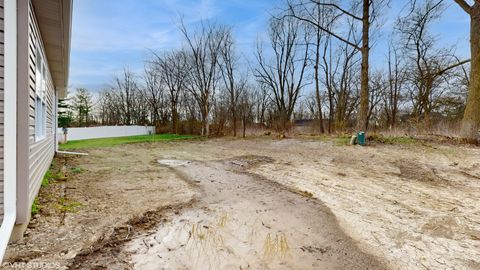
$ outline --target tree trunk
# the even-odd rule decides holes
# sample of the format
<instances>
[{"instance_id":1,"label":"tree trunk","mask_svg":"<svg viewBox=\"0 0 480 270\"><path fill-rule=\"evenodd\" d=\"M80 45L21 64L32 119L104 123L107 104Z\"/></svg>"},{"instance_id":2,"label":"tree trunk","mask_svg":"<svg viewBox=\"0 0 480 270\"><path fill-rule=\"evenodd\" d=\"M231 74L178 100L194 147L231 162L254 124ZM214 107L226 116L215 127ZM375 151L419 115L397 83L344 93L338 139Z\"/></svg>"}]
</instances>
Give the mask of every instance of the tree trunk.
<instances>
[{"instance_id":1,"label":"tree trunk","mask_svg":"<svg viewBox=\"0 0 480 270\"><path fill-rule=\"evenodd\" d=\"M478 138L478 131L480 127L480 4L476 1L471 10L471 25L470 34L471 56L471 62L470 81L467 102L462 124L461 134L463 138L470 142L476 142Z\"/></svg>"},{"instance_id":2,"label":"tree trunk","mask_svg":"<svg viewBox=\"0 0 480 270\"><path fill-rule=\"evenodd\" d=\"M202 135L208 138L210 134L208 115L209 114L205 114L203 117L203 126L204 124Z\"/></svg>"},{"instance_id":3,"label":"tree trunk","mask_svg":"<svg viewBox=\"0 0 480 270\"><path fill-rule=\"evenodd\" d=\"M246 114L244 113L242 118L243 130L243 138L247 137L246 136Z\"/></svg>"},{"instance_id":4,"label":"tree trunk","mask_svg":"<svg viewBox=\"0 0 480 270\"><path fill-rule=\"evenodd\" d=\"M328 133L331 134L333 130L332 131L334 113L334 109L333 94L330 86L327 87L328 92L329 104L329 111L328 128Z\"/></svg>"},{"instance_id":5,"label":"tree trunk","mask_svg":"<svg viewBox=\"0 0 480 270\"><path fill-rule=\"evenodd\" d=\"M391 114L391 120L390 129L391 129L395 128L396 124L397 113L398 109L398 97L399 93L398 86L398 82L396 78L395 86L394 91L395 91L393 99L393 106Z\"/></svg>"},{"instance_id":6,"label":"tree trunk","mask_svg":"<svg viewBox=\"0 0 480 270\"><path fill-rule=\"evenodd\" d=\"M236 137L237 135L237 115L235 105L233 105L232 108L232 116L233 120L232 118L233 124L233 136Z\"/></svg>"},{"instance_id":7,"label":"tree trunk","mask_svg":"<svg viewBox=\"0 0 480 270\"><path fill-rule=\"evenodd\" d=\"M316 96L316 100L318 109L318 113L320 128L320 134L324 134L323 118L322 111L321 97L320 93L319 78L319 72L320 52L320 28L317 28L317 36L316 53L315 68L314 66L315 72L315 78Z\"/></svg>"},{"instance_id":8,"label":"tree trunk","mask_svg":"<svg viewBox=\"0 0 480 270\"><path fill-rule=\"evenodd\" d=\"M288 128L288 124L289 120L288 113L284 111L282 112L281 113L281 126L282 132L286 132Z\"/></svg>"},{"instance_id":9,"label":"tree trunk","mask_svg":"<svg viewBox=\"0 0 480 270\"><path fill-rule=\"evenodd\" d=\"M210 107L208 99L209 96L210 95L206 94L205 95L204 101L201 107L202 125L203 123L202 132L202 136L204 136L208 138L210 134L209 126L209 122L208 118L210 109Z\"/></svg>"},{"instance_id":10,"label":"tree trunk","mask_svg":"<svg viewBox=\"0 0 480 270\"><path fill-rule=\"evenodd\" d=\"M173 98L170 103L172 114L172 132L175 134L179 134L179 115L177 105L177 103Z\"/></svg>"},{"instance_id":11,"label":"tree trunk","mask_svg":"<svg viewBox=\"0 0 480 270\"><path fill-rule=\"evenodd\" d=\"M176 106L174 106L173 111L173 129L175 134L179 134L178 125L179 127L178 112Z\"/></svg>"},{"instance_id":12,"label":"tree trunk","mask_svg":"<svg viewBox=\"0 0 480 270\"><path fill-rule=\"evenodd\" d=\"M362 44L361 53L362 57L361 70L361 80L360 101L360 105L358 117L357 122L357 129L366 131L368 119L369 103L369 64L369 35L370 19L369 12L370 0L363 0L362 35Z\"/></svg>"}]
</instances>

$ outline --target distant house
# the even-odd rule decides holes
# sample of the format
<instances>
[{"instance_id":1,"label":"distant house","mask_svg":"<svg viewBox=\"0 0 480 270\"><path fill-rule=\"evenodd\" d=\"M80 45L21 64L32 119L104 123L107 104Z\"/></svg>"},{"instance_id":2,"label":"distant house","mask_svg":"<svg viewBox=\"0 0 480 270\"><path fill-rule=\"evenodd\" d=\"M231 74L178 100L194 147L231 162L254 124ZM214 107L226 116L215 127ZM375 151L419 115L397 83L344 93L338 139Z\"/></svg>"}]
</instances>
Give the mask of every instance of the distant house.
<instances>
[{"instance_id":1,"label":"distant house","mask_svg":"<svg viewBox=\"0 0 480 270\"><path fill-rule=\"evenodd\" d=\"M2 259L9 240L15 240L21 238L30 218L31 207L40 187L43 177L50 165L56 149L57 105L58 98L65 97L68 80L71 24L72 0L0 0L0 222L0 260Z\"/></svg>"}]
</instances>

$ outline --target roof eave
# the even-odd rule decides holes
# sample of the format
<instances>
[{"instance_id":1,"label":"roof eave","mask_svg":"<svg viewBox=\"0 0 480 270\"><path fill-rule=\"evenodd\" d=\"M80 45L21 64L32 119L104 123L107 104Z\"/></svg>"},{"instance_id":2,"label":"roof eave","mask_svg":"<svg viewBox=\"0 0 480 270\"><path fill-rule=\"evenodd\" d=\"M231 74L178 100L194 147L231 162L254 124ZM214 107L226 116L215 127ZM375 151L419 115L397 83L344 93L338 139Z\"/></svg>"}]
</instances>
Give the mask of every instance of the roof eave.
<instances>
[{"instance_id":1,"label":"roof eave","mask_svg":"<svg viewBox=\"0 0 480 270\"><path fill-rule=\"evenodd\" d=\"M44 45L47 59L49 65L52 78L56 90L57 90L59 98L64 98L67 94L69 70L71 38L72 16L73 5L72 0L32 0L38 24Z\"/></svg>"},{"instance_id":2,"label":"roof eave","mask_svg":"<svg viewBox=\"0 0 480 270\"><path fill-rule=\"evenodd\" d=\"M57 89L59 92L60 98L66 97L67 93L69 78L70 58L71 40L72 18L73 4L72 0L63 1L63 6L64 14L67 14L67 18L63 21L66 22L66 26L63 27L64 36L64 45L65 43L64 52L65 59L64 70L64 84L61 89Z\"/></svg>"}]
</instances>

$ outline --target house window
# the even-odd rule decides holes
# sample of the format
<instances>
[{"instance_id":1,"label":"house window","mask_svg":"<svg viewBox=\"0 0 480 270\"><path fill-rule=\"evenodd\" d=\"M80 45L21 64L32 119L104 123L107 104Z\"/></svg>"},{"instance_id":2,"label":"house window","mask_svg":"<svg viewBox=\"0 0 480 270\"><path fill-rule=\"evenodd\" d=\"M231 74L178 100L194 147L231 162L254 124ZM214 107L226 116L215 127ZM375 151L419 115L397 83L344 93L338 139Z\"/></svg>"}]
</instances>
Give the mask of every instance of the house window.
<instances>
[{"instance_id":1,"label":"house window","mask_svg":"<svg viewBox=\"0 0 480 270\"><path fill-rule=\"evenodd\" d=\"M46 94L47 90L46 77L46 69L45 62L43 56L39 47L37 45L36 54L36 91L35 114L35 136L36 142L46 138Z\"/></svg>"},{"instance_id":2,"label":"house window","mask_svg":"<svg viewBox=\"0 0 480 270\"><path fill-rule=\"evenodd\" d=\"M35 112L36 110L35 121L35 135L36 141L40 141L46 137L45 128L46 124L45 109L45 103L41 98L37 96L36 101L36 105Z\"/></svg>"}]
</instances>

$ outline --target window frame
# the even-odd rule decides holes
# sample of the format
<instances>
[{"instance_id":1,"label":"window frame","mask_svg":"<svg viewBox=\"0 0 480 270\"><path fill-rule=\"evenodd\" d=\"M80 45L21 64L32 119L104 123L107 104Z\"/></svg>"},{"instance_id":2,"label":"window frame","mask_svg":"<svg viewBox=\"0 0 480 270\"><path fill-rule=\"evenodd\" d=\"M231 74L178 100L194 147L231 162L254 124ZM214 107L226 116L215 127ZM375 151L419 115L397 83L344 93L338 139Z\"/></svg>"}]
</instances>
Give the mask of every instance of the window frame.
<instances>
[{"instance_id":1,"label":"window frame","mask_svg":"<svg viewBox=\"0 0 480 270\"><path fill-rule=\"evenodd\" d=\"M40 46L37 42L36 51L36 58L35 69L36 73L35 78L35 91L36 95L35 102L35 142L39 142L46 139L47 121L46 112L47 114L46 105L47 81L46 77L47 73L47 69L45 64L45 60Z\"/></svg>"}]
</instances>

